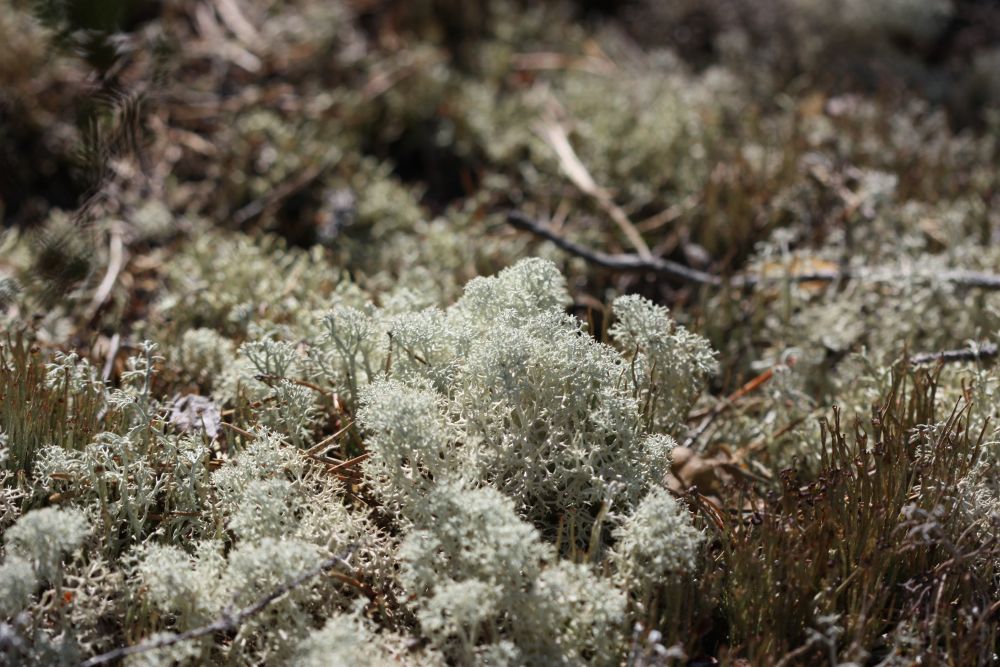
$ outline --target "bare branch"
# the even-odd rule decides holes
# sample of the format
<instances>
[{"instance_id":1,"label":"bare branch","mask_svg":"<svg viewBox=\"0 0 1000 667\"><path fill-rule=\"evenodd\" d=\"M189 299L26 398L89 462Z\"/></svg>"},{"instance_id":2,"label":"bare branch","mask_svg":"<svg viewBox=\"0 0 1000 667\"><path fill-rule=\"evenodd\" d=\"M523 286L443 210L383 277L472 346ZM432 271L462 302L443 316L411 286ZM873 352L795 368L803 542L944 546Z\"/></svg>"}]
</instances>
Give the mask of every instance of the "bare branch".
<instances>
[{"instance_id":1,"label":"bare branch","mask_svg":"<svg viewBox=\"0 0 1000 667\"><path fill-rule=\"evenodd\" d=\"M898 271L876 268L849 271L845 269L837 271L817 271L784 275L764 275L740 274L726 280L716 275L694 269L679 263L653 256L646 258L630 253L610 254L592 249L572 241L558 234L547 225L536 221L519 211L508 211L507 221L512 226L547 240L564 250L598 266L621 272L645 272L670 276L686 282L719 287L726 285L738 289L752 288L762 283L777 283L788 281L795 283L820 282L835 282L845 280L869 280L873 282L898 280L902 277ZM948 283L961 287L988 290L1000 290L1000 274L958 270L950 270L927 275L936 282Z\"/></svg>"},{"instance_id":2,"label":"bare branch","mask_svg":"<svg viewBox=\"0 0 1000 667\"><path fill-rule=\"evenodd\" d=\"M557 234L546 225L540 224L519 211L510 211L507 217L508 222L515 228L530 232L553 243L569 253L580 257L593 264L618 271L627 272L652 272L672 276L691 283L719 286L722 282L719 277L671 261L653 256L646 259L634 254L608 254L585 247Z\"/></svg>"},{"instance_id":3,"label":"bare branch","mask_svg":"<svg viewBox=\"0 0 1000 667\"><path fill-rule=\"evenodd\" d=\"M924 353L911 356L909 360L911 365L920 365L939 362L943 363L969 361L983 360L996 358L1000 352L996 344L984 344L967 348Z\"/></svg>"},{"instance_id":4,"label":"bare branch","mask_svg":"<svg viewBox=\"0 0 1000 667\"><path fill-rule=\"evenodd\" d=\"M250 605L234 612L226 611L212 623L183 632L140 643L132 646L122 647L90 658L82 662L79 667L93 667L118 662L128 656L147 652L170 646L185 641L217 633L232 632L238 629L246 620L259 613L279 598L316 576L339 565L350 568L348 560L356 549L356 545L351 545L344 556L335 555L323 561L316 567L301 574L273 590Z\"/></svg>"},{"instance_id":5,"label":"bare branch","mask_svg":"<svg viewBox=\"0 0 1000 667\"><path fill-rule=\"evenodd\" d=\"M715 406L702 420L697 427L690 430L683 443L683 447L693 447L701 436L707 431L714 421L730 408L734 406L737 401L769 381L775 375L773 366L747 382Z\"/></svg>"}]
</instances>

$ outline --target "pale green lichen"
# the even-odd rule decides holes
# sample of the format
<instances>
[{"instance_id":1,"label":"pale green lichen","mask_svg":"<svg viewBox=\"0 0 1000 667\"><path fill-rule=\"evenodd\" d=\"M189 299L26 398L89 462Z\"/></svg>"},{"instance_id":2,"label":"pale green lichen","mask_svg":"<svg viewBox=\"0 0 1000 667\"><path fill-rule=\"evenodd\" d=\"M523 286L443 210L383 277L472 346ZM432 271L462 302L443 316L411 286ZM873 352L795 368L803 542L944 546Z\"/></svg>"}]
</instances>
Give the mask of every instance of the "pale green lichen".
<instances>
[{"instance_id":1,"label":"pale green lichen","mask_svg":"<svg viewBox=\"0 0 1000 667\"><path fill-rule=\"evenodd\" d=\"M0 98L4 99L0 253L0 663L73 665L109 649L169 640L250 607L237 625L128 657L126 664L668 665L710 656L728 661L989 664L998 620L985 614L998 596L996 372L984 358L935 370L906 368L901 355L998 342L999 293L942 279L949 271L996 271L997 53L990 20L965 24L972 2L803 0L594 3L360 3L295 0L283 3L167 3L134 16L116 1L80 14L63 2L16 3L0 11ZM719 275L762 279L739 289L688 283L665 274L607 269L503 223L511 207L533 216L556 234L609 254L640 252L631 224L655 256ZM819 425L836 404L854 442ZM846 270L838 281L784 281L786 274ZM329 558L335 565L282 590Z\"/></svg>"}]
</instances>

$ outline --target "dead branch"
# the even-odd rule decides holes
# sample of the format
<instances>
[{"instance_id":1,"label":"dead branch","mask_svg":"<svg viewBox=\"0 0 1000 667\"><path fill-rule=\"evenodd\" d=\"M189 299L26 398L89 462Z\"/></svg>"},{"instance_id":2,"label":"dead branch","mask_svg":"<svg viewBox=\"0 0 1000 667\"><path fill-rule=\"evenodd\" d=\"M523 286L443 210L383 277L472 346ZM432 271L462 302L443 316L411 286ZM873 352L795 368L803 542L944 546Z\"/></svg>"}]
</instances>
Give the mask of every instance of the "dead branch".
<instances>
[{"instance_id":1,"label":"dead branch","mask_svg":"<svg viewBox=\"0 0 1000 667\"><path fill-rule=\"evenodd\" d=\"M369 451L358 456L338 464L328 470L332 473L337 473L343 470L348 469L368 459L371 454Z\"/></svg>"},{"instance_id":2,"label":"dead branch","mask_svg":"<svg viewBox=\"0 0 1000 667\"><path fill-rule=\"evenodd\" d=\"M131 655L144 653L173 645L185 641L218 633L234 632L248 619L259 613L279 598L318 575L339 565L351 569L348 560L356 549L356 545L351 545L343 556L335 555L323 561L313 569L307 571L279 586L250 605L234 612L225 610L220 617L211 623L183 632L140 643L132 646L122 647L90 658L80 663L80 667L93 667L118 662Z\"/></svg>"},{"instance_id":3,"label":"dead branch","mask_svg":"<svg viewBox=\"0 0 1000 667\"><path fill-rule=\"evenodd\" d=\"M876 268L851 271L844 269L837 271L817 271L780 275L762 275L740 274L726 280L716 275L694 269L679 263L653 256L646 258L630 253L609 254L592 249L572 241L558 234L547 225L539 222L518 211L508 211L507 222L517 229L529 232L554 244L558 247L593 264L615 271L653 273L672 277L689 283L719 287L725 285L738 289L752 288L762 283L778 283L786 281L797 283L820 282L835 282L854 279L863 279L875 282L897 280L901 278L899 271ZM937 272L927 276L937 282L949 283L959 287L980 289L993 291L1000 290L1000 274L959 270Z\"/></svg>"},{"instance_id":4,"label":"dead branch","mask_svg":"<svg viewBox=\"0 0 1000 667\"><path fill-rule=\"evenodd\" d=\"M617 69L613 62L604 57L592 55L579 55L551 52L515 53L511 58L510 65L512 69L519 71L562 70L576 70L596 75L611 76L615 74Z\"/></svg>"},{"instance_id":5,"label":"dead branch","mask_svg":"<svg viewBox=\"0 0 1000 667\"><path fill-rule=\"evenodd\" d=\"M327 449L329 449L336 440L338 438L349 430L353 425L353 421L349 421L346 425L341 428L331 435L323 439L317 444L305 451L306 456L317 456L321 454Z\"/></svg>"},{"instance_id":6,"label":"dead branch","mask_svg":"<svg viewBox=\"0 0 1000 667\"><path fill-rule=\"evenodd\" d=\"M275 383L283 380L299 386L304 387L321 394L325 396L330 396L333 392L308 381L276 375L268 374L255 374L255 379L271 386Z\"/></svg>"},{"instance_id":7,"label":"dead branch","mask_svg":"<svg viewBox=\"0 0 1000 667\"><path fill-rule=\"evenodd\" d=\"M683 443L684 447L693 447L701 436L705 433L715 420L730 408L734 406L737 401L762 386L772 378L774 373L774 368L772 367L753 378L723 400L704 417L697 427L690 430Z\"/></svg>"},{"instance_id":8,"label":"dead branch","mask_svg":"<svg viewBox=\"0 0 1000 667\"><path fill-rule=\"evenodd\" d=\"M996 358L1000 352L997 345L989 343L968 348L924 353L911 356L908 362L912 365L920 365L939 362L945 363L983 360Z\"/></svg>"},{"instance_id":9,"label":"dead branch","mask_svg":"<svg viewBox=\"0 0 1000 667\"><path fill-rule=\"evenodd\" d=\"M628 272L650 272L666 275L697 284L719 286L722 282L719 277L668 260L652 256L647 259L635 254L608 254L585 247L557 234L547 226L539 223L518 211L510 211L507 217L508 222L515 228L530 232L553 243L560 248L593 264L617 271Z\"/></svg>"}]
</instances>

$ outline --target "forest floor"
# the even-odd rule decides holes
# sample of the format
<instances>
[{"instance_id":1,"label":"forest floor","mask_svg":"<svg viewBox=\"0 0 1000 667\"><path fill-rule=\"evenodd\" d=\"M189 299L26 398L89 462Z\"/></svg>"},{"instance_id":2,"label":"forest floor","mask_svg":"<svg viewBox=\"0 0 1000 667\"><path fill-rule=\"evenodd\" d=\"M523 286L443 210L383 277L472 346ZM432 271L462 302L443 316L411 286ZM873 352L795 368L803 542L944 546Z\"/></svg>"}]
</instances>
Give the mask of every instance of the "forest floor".
<instances>
[{"instance_id":1,"label":"forest floor","mask_svg":"<svg viewBox=\"0 0 1000 667\"><path fill-rule=\"evenodd\" d=\"M1000 620L1000 453L996 424L1000 315L1000 8L973 0L554 1L230 0L11 2L0 8L0 514L0 661L9 664L564 664L996 664Z\"/></svg>"}]
</instances>

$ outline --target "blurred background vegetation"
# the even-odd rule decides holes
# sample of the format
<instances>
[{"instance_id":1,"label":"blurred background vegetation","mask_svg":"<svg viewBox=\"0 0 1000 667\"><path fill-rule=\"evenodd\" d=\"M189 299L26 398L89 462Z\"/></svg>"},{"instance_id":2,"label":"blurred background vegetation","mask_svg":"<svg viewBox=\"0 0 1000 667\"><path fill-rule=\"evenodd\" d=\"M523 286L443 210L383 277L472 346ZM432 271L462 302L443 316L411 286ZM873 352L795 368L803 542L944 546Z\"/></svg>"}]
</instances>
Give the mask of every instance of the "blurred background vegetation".
<instances>
[{"instance_id":1,"label":"blurred background vegetation","mask_svg":"<svg viewBox=\"0 0 1000 667\"><path fill-rule=\"evenodd\" d=\"M903 349L935 349L993 335L997 327L995 304L983 295L940 294L945 287L898 281L873 293L865 286L731 295L645 274L619 275L586 264L506 226L503 213L518 207L570 239L612 252L637 250L614 213L625 219L653 254L720 275L783 265L818 271L847 264L976 269L996 265L1000 80L1000 7L972 0L620 2L309 2L7 1L0 23L0 208L7 231L2 271L27 289L56 342L73 331L75 344L91 345L94 331L127 334L147 321L189 239L247 233L293 248L321 247L329 261L375 295L404 284L428 304L449 302L466 280L533 253L553 258L570 274L578 314L601 311L617 292L639 292L671 307L725 353L719 389L731 391L793 347L810 363L808 394L821 398L830 392L842 357L862 349L896 355ZM124 274L143 278L98 292L113 235L127 249ZM85 322L73 321L71 302L85 302Z\"/></svg>"}]
</instances>

